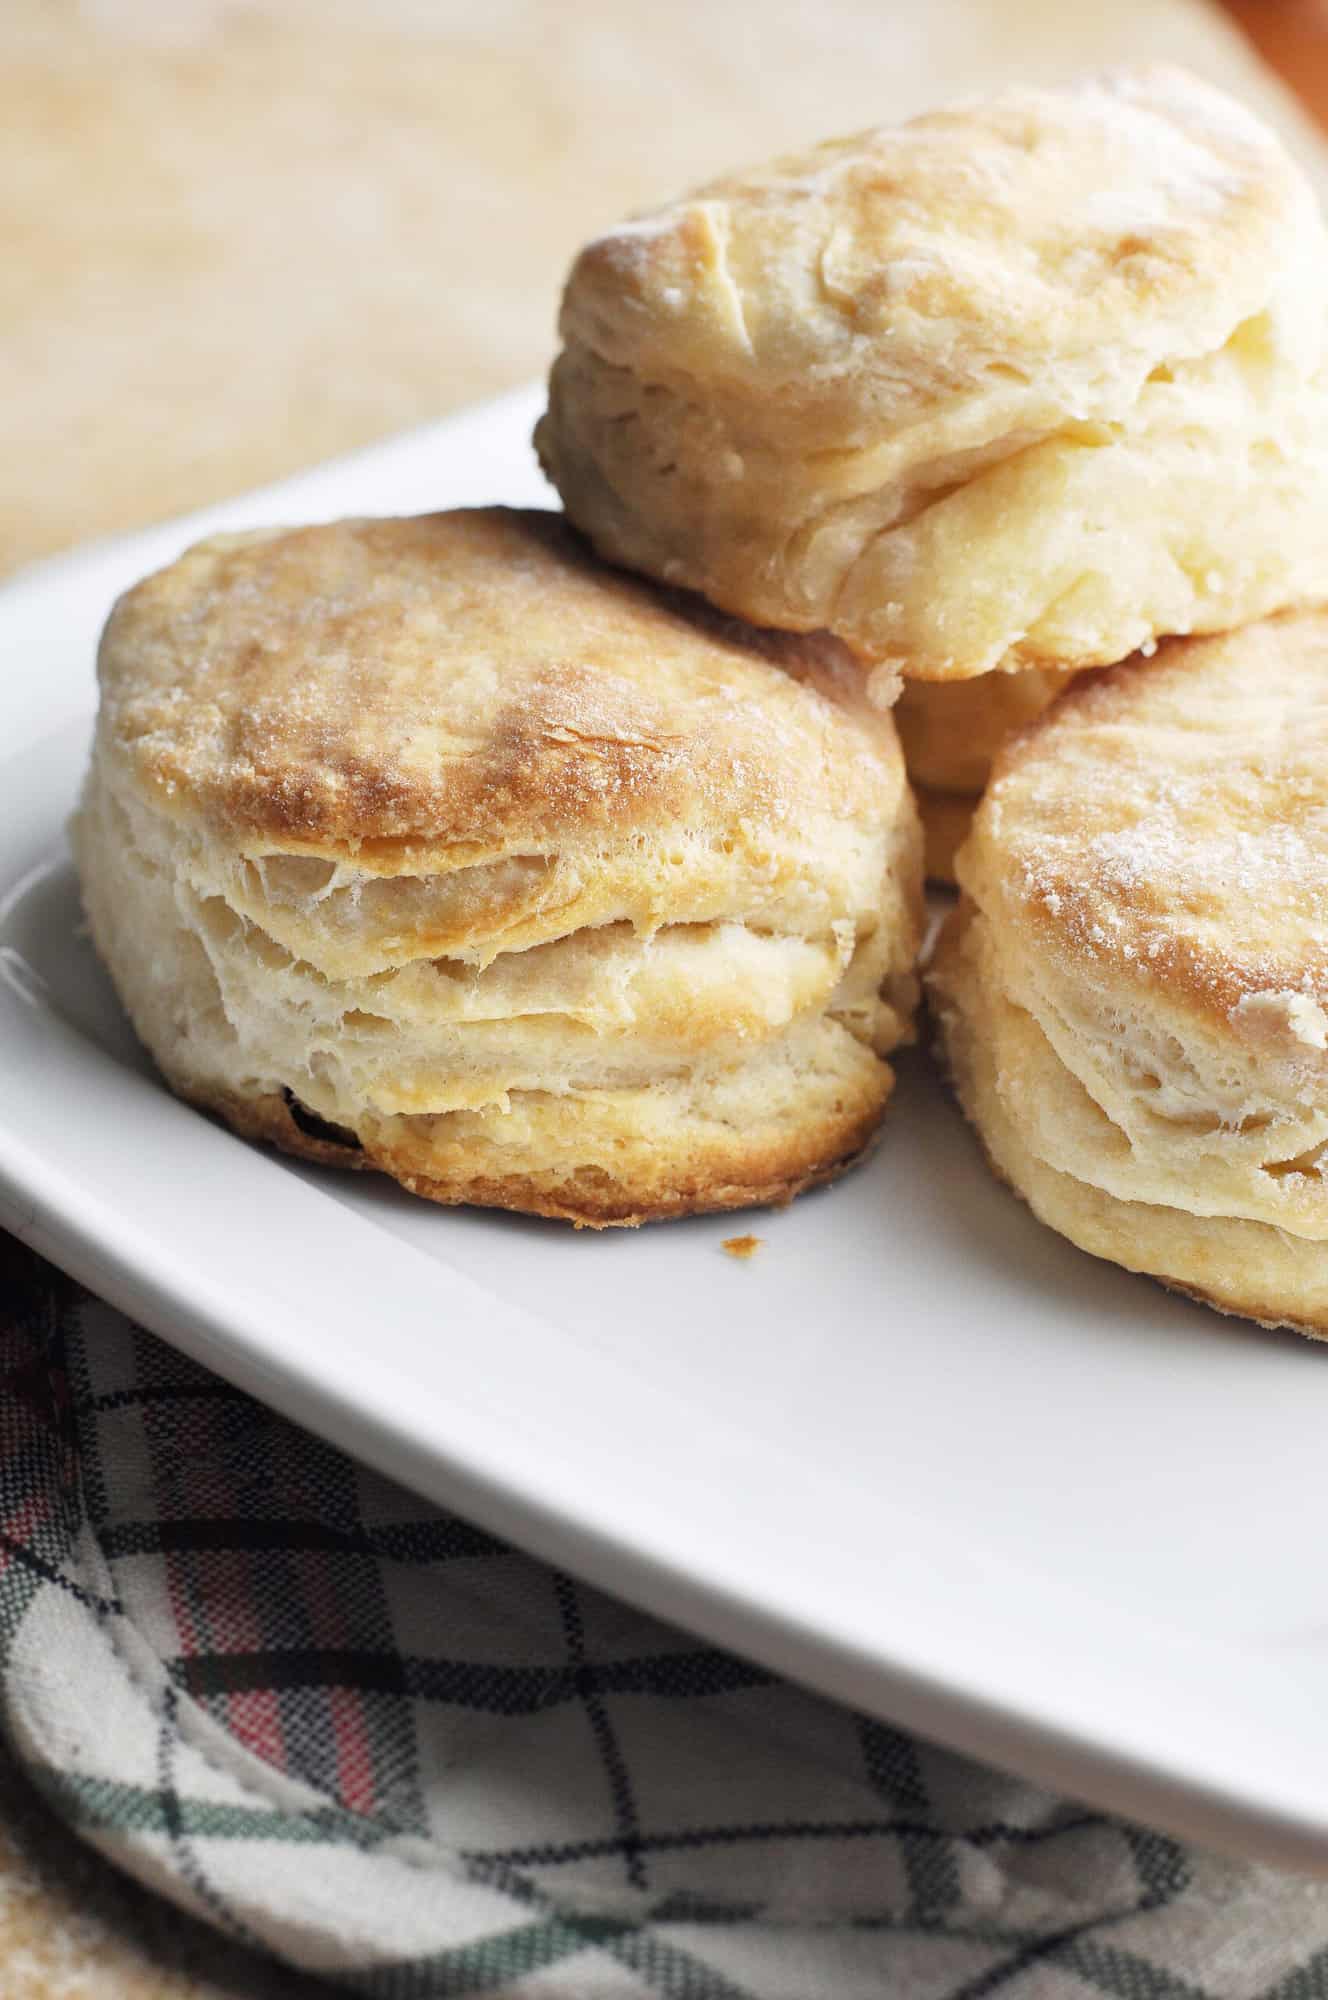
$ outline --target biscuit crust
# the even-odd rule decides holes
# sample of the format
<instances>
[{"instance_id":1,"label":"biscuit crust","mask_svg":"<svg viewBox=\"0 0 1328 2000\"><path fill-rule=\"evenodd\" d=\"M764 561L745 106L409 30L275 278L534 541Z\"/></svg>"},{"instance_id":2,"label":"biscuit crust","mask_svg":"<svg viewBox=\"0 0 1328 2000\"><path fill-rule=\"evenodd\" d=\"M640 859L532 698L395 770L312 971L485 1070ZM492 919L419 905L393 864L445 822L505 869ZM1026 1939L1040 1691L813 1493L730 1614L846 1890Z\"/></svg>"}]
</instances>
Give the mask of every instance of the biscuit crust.
<instances>
[{"instance_id":1,"label":"biscuit crust","mask_svg":"<svg viewBox=\"0 0 1328 2000\"><path fill-rule=\"evenodd\" d=\"M786 1198L847 1166L866 1147L891 1093L888 1051L910 1033L920 921L920 836L892 723L863 702L859 677L832 644L753 634L704 609L602 571L557 517L490 509L410 521L347 522L206 543L120 601L101 645L102 711L75 843L91 930L138 1031L174 1089L244 1132L321 1163L378 1169L439 1203L483 1202L600 1226Z\"/></svg>"},{"instance_id":2,"label":"biscuit crust","mask_svg":"<svg viewBox=\"0 0 1328 2000\"><path fill-rule=\"evenodd\" d=\"M1180 70L1159 68L1094 77L1066 90L1010 90L723 178L588 245L574 264L563 301L562 339L536 446L571 515L609 559L690 588L763 625L834 632L885 675L947 681L1023 665L1061 668L1110 663L1162 634L1223 628L1328 590L1328 566L1310 522L1328 497L1327 256L1314 196L1275 138L1244 110Z\"/></svg>"},{"instance_id":3,"label":"biscuit crust","mask_svg":"<svg viewBox=\"0 0 1328 2000\"><path fill-rule=\"evenodd\" d=\"M977 798L986 786L995 756L1009 737L1038 718L1076 677L1073 668L1045 667L1009 673L993 672L968 681L942 683L911 681L906 684L893 711L911 781L930 790Z\"/></svg>"},{"instance_id":4,"label":"biscuit crust","mask_svg":"<svg viewBox=\"0 0 1328 2000\"><path fill-rule=\"evenodd\" d=\"M798 647L781 634L759 633L603 569L558 515L496 508L213 537L125 594L109 618L98 655L104 735L165 810L184 805L249 848L355 854L361 867L390 875L429 862L449 868L568 836L623 839L652 824L704 820L709 796L722 790L727 811L791 821L828 791L831 811L860 810L876 778L873 748L830 707L809 701L800 684L852 687L833 646ZM791 732L802 737L803 761L785 754Z\"/></svg>"},{"instance_id":5,"label":"biscuit crust","mask_svg":"<svg viewBox=\"0 0 1328 2000\"><path fill-rule=\"evenodd\" d=\"M893 712L924 828L927 877L934 882L953 885L955 862L998 750L1013 733L1036 719L1075 678L1074 670L1048 667L1009 673L996 672L961 682L906 682Z\"/></svg>"},{"instance_id":6,"label":"biscuit crust","mask_svg":"<svg viewBox=\"0 0 1328 2000\"><path fill-rule=\"evenodd\" d=\"M923 830L925 875L930 883L947 888L955 887L956 857L967 836L979 799L974 795L939 791L920 785L915 787L915 798Z\"/></svg>"},{"instance_id":7,"label":"biscuit crust","mask_svg":"<svg viewBox=\"0 0 1328 2000\"><path fill-rule=\"evenodd\" d=\"M557 1159L523 1173L495 1160L487 1173L472 1143L476 1133L458 1132L441 1148L435 1132L412 1144L411 1133L398 1131L387 1145L363 1144L349 1131L341 1142L318 1136L317 1125L287 1093L248 1098L178 1082L176 1093L217 1117L241 1136L273 1145L289 1155L321 1166L385 1173L413 1194L443 1206L486 1205L592 1228L623 1227L757 1206L784 1206L807 1190L829 1183L858 1164L880 1139L880 1122L893 1084L888 1071L871 1078L876 1087L861 1090L854 1111L824 1108L813 1129L805 1116L793 1132L766 1134L763 1145L753 1145L749 1134L739 1146L692 1132L688 1146L665 1153L637 1142L634 1160L618 1160L610 1172L597 1160ZM630 1108L618 1137L634 1140Z\"/></svg>"},{"instance_id":8,"label":"biscuit crust","mask_svg":"<svg viewBox=\"0 0 1328 2000\"><path fill-rule=\"evenodd\" d=\"M959 1095L998 1168L1045 1220L1085 1248L1262 1323L1328 1332L1328 1182L1328 612L1284 616L1220 638L1172 642L1157 654L1088 678L1003 752L957 866L964 900L950 920L929 981Z\"/></svg>"}]
</instances>

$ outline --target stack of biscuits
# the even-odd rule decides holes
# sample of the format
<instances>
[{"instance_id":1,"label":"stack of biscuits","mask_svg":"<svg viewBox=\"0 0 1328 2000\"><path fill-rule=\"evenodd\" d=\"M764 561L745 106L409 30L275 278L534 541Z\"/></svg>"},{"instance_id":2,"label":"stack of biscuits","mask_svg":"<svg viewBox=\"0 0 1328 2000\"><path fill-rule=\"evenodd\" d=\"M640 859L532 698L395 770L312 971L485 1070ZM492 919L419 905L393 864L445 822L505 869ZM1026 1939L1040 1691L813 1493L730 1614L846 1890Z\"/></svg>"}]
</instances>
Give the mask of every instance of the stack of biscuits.
<instances>
[{"instance_id":1,"label":"stack of biscuits","mask_svg":"<svg viewBox=\"0 0 1328 2000\"><path fill-rule=\"evenodd\" d=\"M1328 1190L1328 613L1328 285L1328 237L1305 179L1252 115L1192 77L1165 68L995 95L726 177L589 243L570 272L538 453L566 515L489 510L228 537L202 545L120 601L102 639L99 729L76 842L92 932L140 1033L173 1088L247 1132L314 1159L383 1169L420 1194L606 1225L784 1199L859 1159L876 1134L916 1005L924 869L960 888L929 978L946 1062L995 1169L1074 1242L1235 1311L1328 1334Z\"/></svg>"}]
</instances>

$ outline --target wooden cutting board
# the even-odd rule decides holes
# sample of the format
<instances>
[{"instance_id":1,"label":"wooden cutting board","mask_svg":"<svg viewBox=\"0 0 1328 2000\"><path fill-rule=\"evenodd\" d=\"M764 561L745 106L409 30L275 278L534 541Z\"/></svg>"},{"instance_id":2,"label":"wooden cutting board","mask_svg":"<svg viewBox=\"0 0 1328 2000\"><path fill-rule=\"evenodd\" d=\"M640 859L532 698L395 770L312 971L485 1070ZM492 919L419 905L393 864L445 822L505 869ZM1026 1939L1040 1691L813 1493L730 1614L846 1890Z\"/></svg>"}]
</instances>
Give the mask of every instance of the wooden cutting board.
<instances>
[{"instance_id":1,"label":"wooden cutting board","mask_svg":"<svg viewBox=\"0 0 1328 2000\"><path fill-rule=\"evenodd\" d=\"M1325 190L1328 159L1310 123L1220 15L1195 0L677 0L662 8L628 0L493 0L478 9L408 0L2 0L0 33L0 572L52 550L213 500L518 382L547 363L560 276L575 245L605 222L731 164L908 111L998 78L1053 78L1106 62L1178 59L1239 91L1276 121ZM323 1990L256 1961L121 1880L50 1819L0 1757L0 2000L294 2000ZM1328 94L1328 27L1320 0L1240 0L1240 10L1287 72Z\"/></svg>"}]
</instances>

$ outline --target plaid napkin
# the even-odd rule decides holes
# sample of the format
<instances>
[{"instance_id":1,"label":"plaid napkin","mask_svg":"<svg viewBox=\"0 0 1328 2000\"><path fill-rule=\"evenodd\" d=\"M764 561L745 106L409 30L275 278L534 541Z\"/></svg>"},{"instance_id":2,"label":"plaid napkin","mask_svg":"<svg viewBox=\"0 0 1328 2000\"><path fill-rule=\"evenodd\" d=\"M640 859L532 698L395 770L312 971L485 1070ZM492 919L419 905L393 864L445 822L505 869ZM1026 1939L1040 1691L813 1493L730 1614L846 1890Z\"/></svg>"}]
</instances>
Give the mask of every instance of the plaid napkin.
<instances>
[{"instance_id":1,"label":"plaid napkin","mask_svg":"<svg viewBox=\"0 0 1328 2000\"><path fill-rule=\"evenodd\" d=\"M1165 1838L1063 1802L817 1698L612 1601L403 1492L189 1363L14 1243L0 1236L0 1715L14 1751L55 1808L116 1863L236 1938L377 2000L489 1995L501 2000L981 2000L1070 2000L1101 1993L1123 2000L1319 2000L1328 1994L1328 1888L1198 1855Z\"/></svg>"}]
</instances>

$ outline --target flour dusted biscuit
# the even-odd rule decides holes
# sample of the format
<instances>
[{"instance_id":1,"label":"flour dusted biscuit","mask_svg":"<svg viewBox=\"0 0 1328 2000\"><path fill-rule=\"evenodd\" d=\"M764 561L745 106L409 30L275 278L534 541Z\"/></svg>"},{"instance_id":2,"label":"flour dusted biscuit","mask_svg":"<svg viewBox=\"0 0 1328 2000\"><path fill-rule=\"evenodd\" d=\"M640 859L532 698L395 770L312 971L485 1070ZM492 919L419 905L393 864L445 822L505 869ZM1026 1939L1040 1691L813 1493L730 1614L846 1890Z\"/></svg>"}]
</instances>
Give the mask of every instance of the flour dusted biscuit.
<instances>
[{"instance_id":1,"label":"flour dusted biscuit","mask_svg":"<svg viewBox=\"0 0 1328 2000\"><path fill-rule=\"evenodd\" d=\"M947 926L930 980L957 1091L995 1165L1044 1220L1081 1246L1235 1313L1328 1337L1328 611L1285 615L1221 637L1176 641L1073 688L1042 721L1003 753L957 866L964 898Z\"/></svg>"},{"instance_id":2,"label":"flour dusted biscuit","mask_svg":"<svg viewBox=\"0 0 1328 2000\"><path fill-rule=\"evenodd\" d=\"M435 1201L490 1203L600 1225L782 1199L846 1166L870 1141L892 1086L886 1055L909 1031L920 908L919 835L892 722L868 709L834 645L764 637L601 569L555 515L489 510L215 538L123 597L101 642L101 715L75 845L93 936L143 1040L178 1093L298 1155L381 1169Z\"/></svg>"},{"instance_id":3,"label":"flour dusted biscuit","mask_svg":"<svg viewBox=\"0 0 1328 2000\"><path fill-rule=\"evenodd\" d=\"M721 179L588 245L571 270L539 452L572 517L611 560L693 589L761 625L833 631L876 670L879 698L892 699L897 675L941 682L1026 666L1062 669L1114 662L1162 635L1226 628L1328 591L1328 549L1318 525L1328 502L1328 242L1309 186L1270 131L1221 93L1172 68L1094 77L1068 89L1013 89Z\"/></svg>"}]
</instances>

